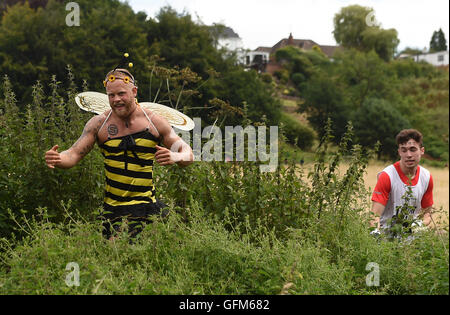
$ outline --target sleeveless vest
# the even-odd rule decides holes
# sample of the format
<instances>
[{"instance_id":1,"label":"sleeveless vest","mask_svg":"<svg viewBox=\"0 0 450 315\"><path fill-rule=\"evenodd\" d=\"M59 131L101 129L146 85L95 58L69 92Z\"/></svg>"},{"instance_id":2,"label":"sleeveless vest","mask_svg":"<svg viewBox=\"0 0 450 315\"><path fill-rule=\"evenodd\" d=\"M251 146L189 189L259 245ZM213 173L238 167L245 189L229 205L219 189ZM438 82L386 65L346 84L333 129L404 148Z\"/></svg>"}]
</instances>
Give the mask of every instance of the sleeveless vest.
<instances>
[{"instance_id":1,"label":"sleeveless vest","mask_svg":"<svg viewBox=\"0 0 450 315\"><path fill-rule=\"evenodd\" d=\"M390 178L391 188L388 201L385 207L385 209L380 219L380 227L385 228L389 226L387 221L397 214L397 207L401 207L405 202L404 197L407 191L407 186L411 187L412 197L409 204L415 208L414 212L412 214L414 218L417 218L421 210L421 204L422 198L427 190L430 179L430 172L425 168L418 166L417 175L419 177L416 185L410 186L404 183L401 179L394 165L390 165L383 170Z\"/></svg>"}]
</instances>

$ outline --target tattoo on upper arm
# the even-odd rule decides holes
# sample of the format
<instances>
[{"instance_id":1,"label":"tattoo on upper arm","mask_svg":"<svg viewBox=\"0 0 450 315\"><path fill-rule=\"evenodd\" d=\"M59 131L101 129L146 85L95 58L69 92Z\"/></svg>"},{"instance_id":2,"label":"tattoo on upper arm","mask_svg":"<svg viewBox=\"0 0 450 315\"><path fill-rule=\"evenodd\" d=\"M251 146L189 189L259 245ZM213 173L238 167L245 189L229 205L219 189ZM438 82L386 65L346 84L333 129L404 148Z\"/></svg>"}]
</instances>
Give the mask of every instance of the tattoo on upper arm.
<instances>
[{"instance_id":1,"label":"tattoo on upper arm","mask_svg":"<svg viewBox=\"0 0 450 315\"><path fill-rule=\"evenodd\" d=\"M93 126L93 123L88 123L84 128L82 133L78 140L76 141L72 147L72 148L77 149L77 150L82 157L83 157L92 150L98 137L97 132L98 134L99 125L98 121L96 126ZM78 148L83 144L81 144L84 138L89 137L87 136L92 136L94 141L90 142L89 142L81 148Z\"/></svg>"},{"instance_id":2,"label":"tattoo on upper arm","mask_svg":"<svg viewBox=\"0 0 450 315\"><path fill-rule=\"evenodd\" d=\"M80 153L80 155L84 157L85 155L91 151L94 145L95 144L90 144L88 145L83 148L82 149Z\"/></svg>"}]
</instances>

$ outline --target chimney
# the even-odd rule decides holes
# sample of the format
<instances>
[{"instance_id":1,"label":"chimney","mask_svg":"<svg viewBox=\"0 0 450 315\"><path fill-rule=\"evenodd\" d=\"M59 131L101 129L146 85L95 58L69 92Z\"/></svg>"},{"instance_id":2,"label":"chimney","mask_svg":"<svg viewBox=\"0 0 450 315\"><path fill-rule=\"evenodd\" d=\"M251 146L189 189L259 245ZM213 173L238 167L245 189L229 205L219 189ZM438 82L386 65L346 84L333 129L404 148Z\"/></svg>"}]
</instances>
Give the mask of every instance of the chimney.
<instances>
[{"instance_id":1,"label":"chimney","mask_svg":"<svg viewBox=\"0 0 450 315\"><path fill-rule=\"evenodd\" d=\"M288 40L287 45L293 45L294 43L292 33L290 33Z\"/></svg>"}]
</instances>

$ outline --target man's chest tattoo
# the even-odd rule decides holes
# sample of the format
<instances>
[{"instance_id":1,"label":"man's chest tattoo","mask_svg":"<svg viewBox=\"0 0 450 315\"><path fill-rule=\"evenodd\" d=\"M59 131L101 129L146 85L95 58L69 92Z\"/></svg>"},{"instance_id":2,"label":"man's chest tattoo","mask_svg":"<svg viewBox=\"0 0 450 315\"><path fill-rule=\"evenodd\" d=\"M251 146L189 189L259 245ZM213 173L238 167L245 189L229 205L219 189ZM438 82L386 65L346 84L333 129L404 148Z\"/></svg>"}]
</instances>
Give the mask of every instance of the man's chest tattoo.
<instances>
[{"instance_id":1,"label":"man's chest tattoo","mask_svg":"<svg viewBox=\"0 0 450 315\"><path fill-rule=\"evenodd\" d=\"M107 130L109 135L112 136L113 136L117 135L119 131L117 125L113 124L111 124L109 125Z\"/></svg>"}]
</instances>

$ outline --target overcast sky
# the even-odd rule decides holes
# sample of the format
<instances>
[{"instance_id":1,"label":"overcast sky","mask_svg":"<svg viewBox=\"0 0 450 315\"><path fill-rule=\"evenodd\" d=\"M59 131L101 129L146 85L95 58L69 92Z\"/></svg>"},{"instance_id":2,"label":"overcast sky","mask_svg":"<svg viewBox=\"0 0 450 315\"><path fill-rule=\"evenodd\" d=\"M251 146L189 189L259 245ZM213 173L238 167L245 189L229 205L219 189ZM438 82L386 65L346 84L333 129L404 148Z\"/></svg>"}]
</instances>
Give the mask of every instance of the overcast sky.
<instances>
[{"instance_id":1,"label":"overcast sky","mask_svg":"<svg viewBox=\"0 0 450 315\"><path fill-rule=\"evenodd\" d=\"M398 47L399 51L406 47L419 48L429 47L429 43L433 32L442 28L448 43L449 27L449 0L296 0L127 0L135 12L140 11L145 11L149 17L154 17L161 7L169 5L180 13L184 11L191 14L194 21L200 20L205 24L221 23L232 28L239 35L247 49L254 49L260 46L273 46L280 40L288 37L291 31L295 39L311 39L321 45L336 45L333 35L333 17L341 8L349 5L356 4L374 9L376 20L385 29L393 28L397 30L400 43Z\"/></svg>"}]
</instances>

